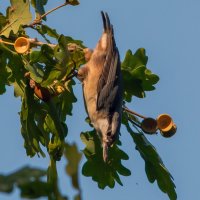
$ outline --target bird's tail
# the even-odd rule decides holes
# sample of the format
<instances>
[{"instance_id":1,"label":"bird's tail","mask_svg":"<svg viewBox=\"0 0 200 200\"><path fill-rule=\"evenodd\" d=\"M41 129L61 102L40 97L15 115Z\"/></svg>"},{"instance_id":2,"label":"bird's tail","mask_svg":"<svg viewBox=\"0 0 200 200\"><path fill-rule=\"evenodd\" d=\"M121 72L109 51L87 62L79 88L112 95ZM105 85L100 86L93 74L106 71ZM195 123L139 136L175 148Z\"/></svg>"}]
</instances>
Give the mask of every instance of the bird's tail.
<instances>
[{"instance_id":1,"label":"bird's tail","mask_svg":"<svg viewBox=\"0 0 200 200\"><path fill-rule=\"evenodd\" d=\"M113 29L111 23L110 25L110 20L108 15L105 11L105 14L102 10L101 12L103 23L104 30L105 32L110 31Z\"/></svg>"},{"instance_id":2,"label":"bird's tail","mask_svg":"<svg viewBox=\"0 0 200 200\"><path fill-rule=\"evenodd\" d=\"M102 147L103 145L103 158L104 162L107 162L108 158L108 143L104 142L103 143Z\"/></svg>"}]
</instances>

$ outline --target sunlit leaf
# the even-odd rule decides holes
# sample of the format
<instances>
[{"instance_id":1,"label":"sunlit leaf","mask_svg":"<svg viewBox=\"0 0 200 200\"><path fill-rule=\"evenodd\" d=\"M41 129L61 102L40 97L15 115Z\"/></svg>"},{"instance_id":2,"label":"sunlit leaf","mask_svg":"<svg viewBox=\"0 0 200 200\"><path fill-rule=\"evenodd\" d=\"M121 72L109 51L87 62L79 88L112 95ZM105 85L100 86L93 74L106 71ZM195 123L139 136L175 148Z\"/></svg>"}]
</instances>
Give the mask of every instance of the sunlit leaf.
<instances>
[{"instance_id":1,"label":"sunlit leaf","mask_svg":"<svg viewBox=\"0 0 200 200\"><path fill-rule=\"evenodd\" d=\"M6 17L1 13L0 14L0 30L6 25L7 21Z\"/></svg>"},{"instance_id":2,"label":"sunlit leaf","mask_svg":"<svg viewBox=\"0 0 200 200\"><path fill-rule=\"evenodd\" d=\"M31 22L32 18L31 11L30 13L29 6L29 1L27 0L11 0L11 7L8 8L7 12L7 16L8 21L4 27L0 30L0 35L4 35L5 37L9 37L11 30L15 34L17 33L21 25L25 25Z\"/></svg>"}]
</instances>

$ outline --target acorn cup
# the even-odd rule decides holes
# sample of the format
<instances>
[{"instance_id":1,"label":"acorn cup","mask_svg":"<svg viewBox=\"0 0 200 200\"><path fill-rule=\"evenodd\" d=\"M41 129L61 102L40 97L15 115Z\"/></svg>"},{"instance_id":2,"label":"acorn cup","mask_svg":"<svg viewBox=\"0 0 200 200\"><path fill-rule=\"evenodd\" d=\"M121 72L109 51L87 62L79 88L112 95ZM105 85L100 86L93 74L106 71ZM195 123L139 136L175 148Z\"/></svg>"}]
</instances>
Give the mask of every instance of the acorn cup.
<instances>
[{"instance_id":1,"label":"acorn cup","mask_svg":"<svg viewBox=\"0 0 200 200\"><path fill-rule=\"evenodd\" d=\"M29 52L30 46L30 40L28 38L22 37L18 37L20 38L17 38L14 44L14 47L16 51L17 52L21 54L26 53L28 50Z\"/></svg>"},{"instance_id":2,"label":"acorn cup","mask_svg":"<svg viewBox=\"0 0 200 200\"><path fill-rule=\"evenodd\" d=\"M144 132L148 134L155 134L158 128L157 127L157 121L154 119L149 117L144 119L143 119L141 123L141 128L143 131Z\"/></svg>"},{"instance_id":3,"label":"acorn cup","mask_svg":"<svg viewBox=\"0 0 200 200\"><path fill-rule=\"evenodd\" d=\"M160 131L162 136L167 138L173 136L176 132L177 128L175 123L173 121L170 115L166 114L162 114L158 116L157 119L157 124L158 128Z\"/></svg>"}]
</instances>

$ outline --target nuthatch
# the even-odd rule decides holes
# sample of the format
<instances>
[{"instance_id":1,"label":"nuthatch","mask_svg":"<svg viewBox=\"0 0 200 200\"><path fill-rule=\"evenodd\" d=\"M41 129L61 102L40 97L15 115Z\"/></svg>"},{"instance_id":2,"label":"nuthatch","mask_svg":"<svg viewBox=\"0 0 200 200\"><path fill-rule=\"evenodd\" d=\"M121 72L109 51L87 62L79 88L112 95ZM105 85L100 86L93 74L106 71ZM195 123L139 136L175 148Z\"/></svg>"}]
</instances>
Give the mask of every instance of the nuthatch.
<instances>
[{"instance_id":1,"label":"nuthatch","mask_svg":"<svg viewBox=\"0 0 200 200\"><path fill-rule=\"evenodd\" d=\"M118 137L119 132L121 124L122 106L122 98L123 94L119 52L116 46L114 37L113 28L111 24L107 13L101 12L102 17L103 21L104 30L101 37L93 51L86 49L85 51L88 62L78 70L78 78L82 81L83 89L83 93L85 102L86 110L88 114L92 124L96 130L100 137L102 143L103 151L103 158L106 163L108 156L108 149L114 142ZM89 54L90 58L87 58Z\"/></svg>"}]
</instances>

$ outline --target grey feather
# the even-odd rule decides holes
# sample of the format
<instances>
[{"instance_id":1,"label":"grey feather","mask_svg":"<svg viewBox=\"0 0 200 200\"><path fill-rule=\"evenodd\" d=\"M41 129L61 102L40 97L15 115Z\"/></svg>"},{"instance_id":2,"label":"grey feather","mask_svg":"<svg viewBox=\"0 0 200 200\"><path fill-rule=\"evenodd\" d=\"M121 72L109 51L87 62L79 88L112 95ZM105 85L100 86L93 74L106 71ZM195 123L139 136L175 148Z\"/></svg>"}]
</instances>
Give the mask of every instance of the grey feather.
<instances>
[{"instance_id":1,"label":"grey feather","mask_svg":"<svg viewBox=\"0 0 200 200\"><path fill-rule=\"evenodd\" d=\"M100 76L97 88L97 95L98 93L97 100L97 110L99 110L103 109L109 111L115 110L114 109L115 104L113 104L113 101L116 101L117 95L120 91L117 90L122 90L121 83L121 77L120 64L119 53L115 43L113 32L113 28L110 22L107 14L102 14L103 21L104 25L104 30L107 35L108 39L108 47L106 51L106 56L105 61L103 65L103 68L101 76Z\"/></svg>"}]
</instances>

